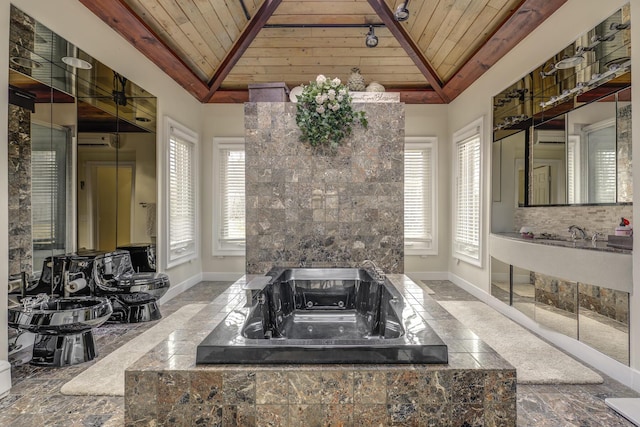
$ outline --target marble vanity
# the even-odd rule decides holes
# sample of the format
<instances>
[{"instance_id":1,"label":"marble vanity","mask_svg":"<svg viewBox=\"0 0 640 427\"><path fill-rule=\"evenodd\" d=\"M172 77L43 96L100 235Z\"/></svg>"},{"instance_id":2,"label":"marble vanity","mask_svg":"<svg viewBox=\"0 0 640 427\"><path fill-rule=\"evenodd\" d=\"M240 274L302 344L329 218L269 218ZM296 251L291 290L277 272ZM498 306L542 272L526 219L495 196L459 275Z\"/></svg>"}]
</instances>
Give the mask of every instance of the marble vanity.
<instances>
[{"instance_id":1,"label":"marble vanity","mask_svg":"<svg viewBox=\"0 0 640 427\"><path fill-rule=\"evenodd\" d=\"M628 365L630 361L629 346L630 313L629 300L632 289L632 251L608 246L606 241L576 240L569 239L561 240L523 237L518 233L495 233L490 235L491 271L491 295L522 312L544 328L557 332L584 343L619 362Z\"/></svg>"},{"instance_id":2,"label":"marble vanity","mask_svg":"<svg viewBox=\"0 0 640 427\"><path fill-rule=\"evenodd\" d=\"M605 241L599 241L594 245L591 240L579 240L575 242L564 240L559 240L531 238L524 238L518 233L496 233L490 235L489 243L491 256L505 263L548 275L578 282L582 282L630 293L632 289L632 251L608 247Z\"/></svg>"}]
</instances>

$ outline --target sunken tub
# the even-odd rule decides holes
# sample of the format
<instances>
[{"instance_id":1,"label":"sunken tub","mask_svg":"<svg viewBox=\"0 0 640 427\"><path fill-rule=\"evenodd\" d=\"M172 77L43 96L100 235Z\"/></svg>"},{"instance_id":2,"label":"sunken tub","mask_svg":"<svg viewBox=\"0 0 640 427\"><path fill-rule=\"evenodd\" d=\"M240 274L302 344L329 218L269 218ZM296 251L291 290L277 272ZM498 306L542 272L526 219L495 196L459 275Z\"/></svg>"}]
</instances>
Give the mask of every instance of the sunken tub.
<instances>
[{"instance_id":1,"label":"sunken tub","mask_svg":"<svg viewBox=\"0 0 640 427\"><path fill-rule=\"evenodd\" d=\"M312 364L323 363L404 364L421 363L448 364L447 346L425 321L408 305L390 281L371 270L356 268L274 268L266 275L255 278L245 285L248 303L231 311L197 347L196 364L250 364L259 363L278 364L305 363Z\"/></svg>"}]
</instances>

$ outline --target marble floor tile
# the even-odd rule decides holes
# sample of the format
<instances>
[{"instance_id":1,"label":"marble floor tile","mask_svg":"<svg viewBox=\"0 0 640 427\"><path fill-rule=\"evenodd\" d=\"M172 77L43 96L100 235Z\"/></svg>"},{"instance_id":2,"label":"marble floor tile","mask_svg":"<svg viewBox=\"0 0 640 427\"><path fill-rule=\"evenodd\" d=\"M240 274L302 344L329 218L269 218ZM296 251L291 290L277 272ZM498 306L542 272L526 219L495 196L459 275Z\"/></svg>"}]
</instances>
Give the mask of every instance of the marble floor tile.
<instances>
[{"instance_id":1,"label":"marble floor tile","mask_svg":"<svg viewBox=\"0 0 640 427\"><path fill-rule=\"evenodd\" d=\"M124 425L124 397L88 396L66 396L59 393L61 386L95 362L70 367L52 368L39 367L19 363L29 359L31 355L18 352L11 356L13 387L9 395L0 401L0 426L22 427L41 426L64 426L119 427ZM602 374L605 383L593 385L517 385L517 425L526 427L591 426L633 426L603 403L606 397L639 397L638 393ZM257 415L245 408L245 401L258 402L258 416L263 415L264 425L278 425L287 418L291 426L297 421L305 421L309 425L325 425L337 420L339 414L323 412L318 405L300 401L289 413L277 405L281 402L269 398L270 405L260 405L264 399L262 392L256 396L256 391L261 391L260 378L226 378L226 384L239 383L235 394L223 393L224 379L200 391L210 396L213 386L219 394L203 410L212 423L224 417L219 405L226 405L225 420L229 424L255 421ZM492 350L485 345L475 343L476 337L457 334L458 322L436 302L446 300L472 301L477 299L448 281L425 281L426 287L409 285L405 290L414 299L429 308L430 322L437 323L453 353L457 347L461 353L472 350L473 356L468 363L491 364ZM420 426L421 417L426 417L438 408L428 408L406 394L398 395L393 404L385 405L386 396L378 396L377 391L366 389L367 375L378 375L374 366L363 372L361 381L354 381L357 387L342 398L371 402L367 412L354 412L348 419L347 425L383 425L416 421ZM105 356L152 327L156 322L139 324L107 324L94 331L100 358ZM162 316L168 316L187 304L211 302L228 288L231 282L207 282L194 286L161 306ZM176 341L184 341L191 333L189 328L176 330L173 337ZM283 390L270 390L284 395L287 389L290 396L294 393L289 387L300 386L296 381L286 381ZM328 397L319 396L318 401L332 401ZM205 399L198 403L194 397L194 404L205 404ZM168 348L163 357L170 356ZM242 391L240 401L237 391ZM199 385L190 384L197 390ZM419 413L411 412L418 407Z\"/></svg>"}]
</instances>

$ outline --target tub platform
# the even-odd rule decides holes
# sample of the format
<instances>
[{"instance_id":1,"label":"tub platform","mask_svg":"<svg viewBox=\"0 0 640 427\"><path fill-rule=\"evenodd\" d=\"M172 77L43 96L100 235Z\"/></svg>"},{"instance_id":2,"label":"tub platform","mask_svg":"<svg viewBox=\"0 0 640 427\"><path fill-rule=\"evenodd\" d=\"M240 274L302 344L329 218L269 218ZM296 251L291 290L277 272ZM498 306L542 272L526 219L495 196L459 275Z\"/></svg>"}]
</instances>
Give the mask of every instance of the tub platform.
<instances>
[{"instance_id":1,"label":"tub platform","mask_svg":"<svg viewBox=\"0 0 640 427\"><path fill-rule=\"evenodd\" d=\"M419 286L403 274L389 274L388 278L416 313L425 319L448 347L448 364L248 364L196 365L196 348L237 306L248 304L243 286L257 276L244 276L195 316L185 330L177 330L163 342L125 371L125 422L127 426L172 425L305 426L326 425L347 426L364 424L375 426L407 425L424 426L516 426L516 371L513 367L446 311Z\"/></svg>"}]
</instances>

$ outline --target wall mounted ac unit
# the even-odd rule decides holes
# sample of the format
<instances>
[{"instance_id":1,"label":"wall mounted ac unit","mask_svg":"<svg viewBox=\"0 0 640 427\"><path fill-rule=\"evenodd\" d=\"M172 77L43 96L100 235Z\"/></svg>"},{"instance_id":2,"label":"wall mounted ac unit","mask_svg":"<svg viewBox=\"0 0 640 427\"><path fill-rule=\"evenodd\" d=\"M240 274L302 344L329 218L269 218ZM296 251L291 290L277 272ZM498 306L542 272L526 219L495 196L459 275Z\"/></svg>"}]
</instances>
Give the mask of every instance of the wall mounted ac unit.
<instances>
[{"instance_id":1,"label":"wall mounted ac unit","mask_svg":"<svg viewBox=\"0 0 640 427\"><path fill-rule=\"evenodd\" d=\"M123 144L121 137L119 135L110 133L103 134L85 134L79 135L78 140L78 146L95 147L103 147L118 148L122 148Z\"/></svg>"}]
</instances>

